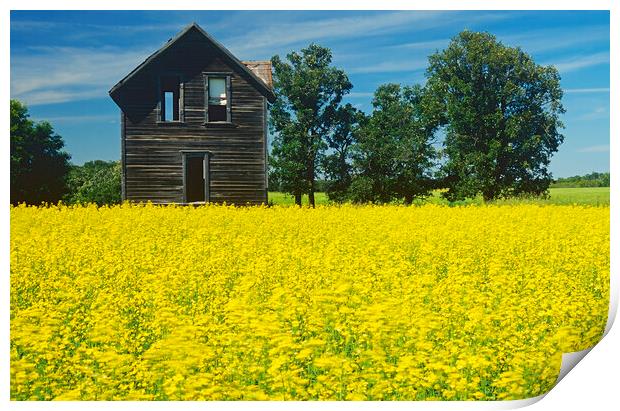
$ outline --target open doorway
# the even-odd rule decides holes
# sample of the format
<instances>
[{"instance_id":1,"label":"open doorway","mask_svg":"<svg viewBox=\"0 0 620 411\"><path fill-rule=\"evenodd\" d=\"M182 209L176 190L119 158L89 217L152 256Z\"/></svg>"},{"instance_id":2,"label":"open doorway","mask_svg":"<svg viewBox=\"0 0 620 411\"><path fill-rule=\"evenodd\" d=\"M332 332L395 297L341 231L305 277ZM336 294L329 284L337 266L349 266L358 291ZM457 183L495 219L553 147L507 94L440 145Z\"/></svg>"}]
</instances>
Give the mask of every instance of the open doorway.
<instances>
[{"instance_id":1,"label":"open doorway","mask_svg":"<svg viewBox=\"0 0 620 411\"><path fill-rule=\"evenodd\" d=\"M209 201L209 152L183 152L184 174L184 202L188 203L205 202Z\"/></svg>"}]
</instances>

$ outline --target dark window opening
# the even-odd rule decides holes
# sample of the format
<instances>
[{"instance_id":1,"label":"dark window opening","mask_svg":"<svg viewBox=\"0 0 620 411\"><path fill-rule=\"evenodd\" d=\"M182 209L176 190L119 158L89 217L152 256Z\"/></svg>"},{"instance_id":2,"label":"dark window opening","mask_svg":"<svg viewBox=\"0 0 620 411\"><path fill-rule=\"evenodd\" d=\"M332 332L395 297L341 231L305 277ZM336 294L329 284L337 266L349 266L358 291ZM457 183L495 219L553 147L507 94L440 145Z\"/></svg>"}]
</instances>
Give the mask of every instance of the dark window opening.
<instances>
[{"instance_id":1,"label":"dark window opening","mask_svg":"<svg viewBox=\"0 0 620 411\"><path fill-rule=\"evenodd\" d=\"M228 82L226 77L214 77L208 76L208 112L207 117L209 122L229 122L230 120L229 116L230 98L228 88Z\"/></svg>"},{"instance_id":2,"label":"dark window opening","mask_svg":"<svg viewBox=\"0 0 620 411\"><path fill-rule=\"evenodd\" d=\"M165 76L161 78L160 88L161 92L160 99L160 121L167 122L180 121L180 80L179 76Z\"/></svg>"}]
</instances>

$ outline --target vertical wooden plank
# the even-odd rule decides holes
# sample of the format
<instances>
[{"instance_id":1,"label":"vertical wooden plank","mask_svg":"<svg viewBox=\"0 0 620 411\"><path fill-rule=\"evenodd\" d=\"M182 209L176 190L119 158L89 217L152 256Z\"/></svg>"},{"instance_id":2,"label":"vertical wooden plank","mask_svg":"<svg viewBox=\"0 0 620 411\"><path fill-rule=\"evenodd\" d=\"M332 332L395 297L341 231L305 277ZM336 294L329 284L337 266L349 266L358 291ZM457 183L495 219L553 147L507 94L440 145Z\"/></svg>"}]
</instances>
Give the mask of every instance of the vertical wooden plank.
<instances>
[{"instance_id":1,"label":"vertical wooden plank","mask_svg":"<svg viewBox=\"0 0 620 411\"><path fill-rule=\"evenodd\" d=\"M227 106L226 108L227 118L226 122L230 123L232 122L231 117L231 101L232 97L231 88L231 78L230 76L226 76L226 96Z\"/></svg>"},{"instance_id":2,"label":"vertical wooden plank","mask_svg":"<svg viewBox=\"0 0 620 411\"><path fill-rule=\"evenodd\" d=\"M184 88L185 80L183 75L179 75L179 94L180 92L179 101L179 119L180 123L185 121L184 108Z\"/></svg>"},{"instance_id":3,"label":"vertical wooden plank","mask_svg":"<svg viewBox=\"0 0 620 411\"><path fill-rule=\"evenodd\" d=\"M209 153L205 153L203 159L203 170L205 182L205 201L210 203L210 169L209 165L210 161L210 155Z\"/></svg>"},{"instance_id":4,"label":"vertical wooden plank","mask_svg":"<svg viewBox=\"0 0 620 411\"><path fill-rule=\"evenodd\" d=\"M157 76L157 104L156 108L157 114L156 112L157 117L157 121L163 121L162 116L162 112L161 108L162 102L162 97L161 76Z\"/></svg>"},{"instance_id":5,"label":"vertical wooden plank","mask_svg":"<svg viewBox=\"0 0 620 411\"><path fill-rule=\"evenodd\" d=\"M182 166L183 190L183 203L187 203L187 168L186 155L185 153L181 153L182 159Z\"/></svg>"},{"instance_id":6,"label":"vertical wooden plank","mask_svg":"<svg viewBox=\"0 0 620 411\"><path fill-rule=\"evenodd\" d=\"M209 80L208 75L205 74L204 77L204 122L207 123L209 122L208 110L209 90L208 82Z\"/></svg>"}]
</instances>

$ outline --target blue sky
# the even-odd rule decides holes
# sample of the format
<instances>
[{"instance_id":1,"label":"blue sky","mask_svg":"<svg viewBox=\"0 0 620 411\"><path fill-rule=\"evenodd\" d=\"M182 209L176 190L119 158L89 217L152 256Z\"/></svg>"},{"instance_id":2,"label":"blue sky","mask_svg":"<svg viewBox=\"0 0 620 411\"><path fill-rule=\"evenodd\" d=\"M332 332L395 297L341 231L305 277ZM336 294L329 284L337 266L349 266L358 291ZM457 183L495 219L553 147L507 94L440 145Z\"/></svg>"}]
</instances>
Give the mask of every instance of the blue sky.
<instances>
[{"instance_id":1,"label":"blue sky","mask_svg":"<svg viewBox=\"0 0 620 411\"><path fill-rule=\"evenodd\" d=\"M424 73L428 55L447 46L450 39L464 29L492 32L506 45L519 46L541 64L554 64L560 72L565 93L563 101L567 112L563 117L565 142L550 164L555 178L609 169L610 122L609 117L609 12L605 11L315 11L97 11L62 12L58 11L11 11L11 97L25 101L34 120L49 120L65 141L74 163L78 164L95 159L113 160L120 158L120 133L119 110L106 93L114 84L189 23L195 21L243 60L268 59L275 54L284 55L314 42L332 48L335 65L346 70L354 87L347 100L362 110L370 111L373 92L379 84L391 82L404 84L425 83Z\"/></svg>"}]
</instances>

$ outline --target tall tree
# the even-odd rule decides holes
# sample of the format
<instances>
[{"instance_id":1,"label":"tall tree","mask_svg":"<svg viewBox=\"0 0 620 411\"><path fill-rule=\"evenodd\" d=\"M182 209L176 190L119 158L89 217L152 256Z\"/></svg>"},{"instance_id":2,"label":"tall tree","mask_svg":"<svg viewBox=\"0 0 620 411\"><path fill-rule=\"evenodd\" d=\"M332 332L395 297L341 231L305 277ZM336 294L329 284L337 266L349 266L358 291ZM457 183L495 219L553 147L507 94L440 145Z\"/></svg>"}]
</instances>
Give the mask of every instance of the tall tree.
<instances>
[{"instance_id":1,"label":"tall tree","mask_svg":"<svg viewBox=\"0 0 620 411\"><path fill-rule=\"evenodd\" d=\"M558 117L565 111L561 103L562 93L558 71L552 66L539 66L522 49L505 46L491 34L464 31L452 40L448 48L429 57L426 107L433 121L445 127L444 151L446 158L442 168L447 192L443 194L451 201L481 194L485 200L522 195L539 195L545 193L552 180L548 167L551 157L563 141L563 136L559 131L563 126Z\"/></svg>"},{"instance_id":2,"label":"tall tree","mask_svg":"<svg viewBox=\"0 0 620 411\"><path fill-rule=\"evenodd\" d=\"M70 155L63 150L64 143L61 137L55 133L51 125L46 121L36 123L30 120L27 107L17 100L10 100L10 144L11 168L10 173L11 195L11 203L16 204L24 202L29 204L52 203L58 202L67 191L66 176L70 167L69 161Z\"/></svg>"},{"instance_id":3,"label":"tall tree","mask_svg":"<svg viewBox=\"0 0 620 411\"><path fill-rule=\"evenodd\" d=\"M426 120L421 102L424 90L419 86L403 87L397 84L387 84L381 86L376 90L373 101L373 111L369 119L359 131L353 155L356 172L351 188L351 194L354 201L363 202L377 202L382 203L400 199L409 204L416 198L428 195L432 187L431 172L436 154L433 145L433 126Z\"/></svg>"},{"instance_id":4,"label":"tall tree","mask_svg":"<svg viewBox=\"0 0 620 411\"><path fill-rule=\"evenodd\" d=\"M323 157L322 162L322 168L326 178L325 187L326 193L331 201L342 202L347 199L349 188L351 184L353 171L351 153L352 155L352 148L355 143L355 135L361 124L363 124L366 118L363 112L358 110L348 103L338 109L335 115L333 126L333 132L327 135L327 144L330 152Z\"/></svg>"},{"instance_id":5,"label":"tall tree","mask_svg":"<svg viewBox=\"0 0 620 411\"><path fill-rule=\"evenodd\" d=\"M327 147L326 137L331 131L334 120L340 106L343 95L349 92L352 86L344 71L331 66L332 56L330 49L314 44L298 52L293 52L287 55L287 61L283 61L278 55L271 59L274 71L273 82L277 101L271 106L270 119L271 128L275 135L272 147L273 164L278 168L278 176L284 189L295 196L296 204L301 205L301 194L308 193L309 203L314 206L315 181L317 176L320 157Z\"/></svg>"}]
</instances>

